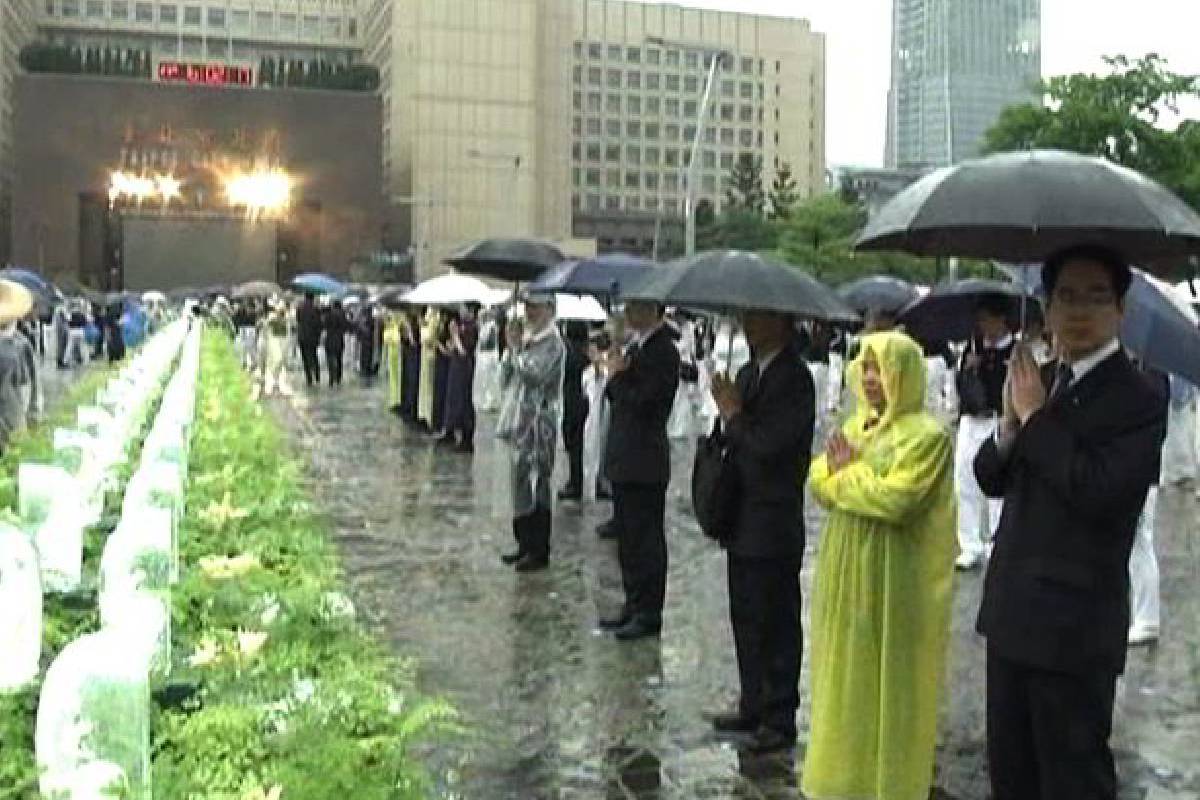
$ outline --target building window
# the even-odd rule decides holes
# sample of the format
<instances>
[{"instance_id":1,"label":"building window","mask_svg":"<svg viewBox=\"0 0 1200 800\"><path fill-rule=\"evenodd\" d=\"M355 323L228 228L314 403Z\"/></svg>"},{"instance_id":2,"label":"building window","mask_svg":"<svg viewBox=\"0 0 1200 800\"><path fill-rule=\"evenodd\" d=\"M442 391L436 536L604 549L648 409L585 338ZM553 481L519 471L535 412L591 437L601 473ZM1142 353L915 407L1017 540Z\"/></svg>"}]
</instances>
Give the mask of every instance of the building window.
<instances>
[{"instance_id":1,"label":"building window","mask_svg":"<svg viewBox=\"0 0 1200 800\"><path fill-rule=\"evenodd\" d=\"M699 78L696 76L686 76L684 80L684 91L688 93L697 93L699 90Z\"/></svg>"},{"instance_id":2,"label":"building window","mask_svg":"<svg viewBox=\"0 0 1200 800\"><path fill-rule=\"evenodd\" d=\"M587 187L598 188L601 184L601 171L598 169L587 169L585 175L585 182Z\"/></svg>"},{"instance_id":3,"label":"building window","mask_svg":"<svg viewBox=\"0 0 1200 800\"><path fill-rule=\"evenodd\" d=\"M62 0L61 7L61 12L62 16L71 18L79 16L79 7L78 0Z\"/></svg>"},{"instance_id":4,"label":"building window","mask_svg":"<svg viewBox=\"0 0 1200 800\"><path fill-rule=\"evenodd\" d=\"M679 151L675 148L667 148L664 152L664 162L667 167L677 167L679 164Z\"/></svg>"},{"instance_id":5,"label":"building window","mask_svg":"<svg viewBox=\"0 0 1200 800\"><path fill-rule=\"evenodd\" d=\"M656 116L660 113L661 105L661 100L657 97L647 97L645 105L645 113L650 116Z\"/></svg>"},{"instance_id":6,"label":"building window","mask_svg":"<svg viewBox=\"0 0 1200 800\"><path fill-rule=\"evenodd\" d=\"M576 193L572 195L572 206L573 210L579 210L581 206L581 199L580 194Z\"/></svg>"},{"instance_id":7,"label":"building window","mask_svg":"<svg viewBox=\"0 0 1200 800\"><path fill-rule=\"evenodd\" d=\"M573 168L572 173L572 185L577 188L580 187L582 180L582 176L580 168Z\"/></svg>"},{"instance_id":8,"label":"building window","mask_svg":"<svg viewBox=\"0 0 1200 800\"><path fill-rule=\"evenodd\" d=\"M689 125L684 128L682 136L683 136L682 141L689 144L695 140L697 129L697 127L693 125Z\"/></svg>"},{"instance_id":9,"label":"building window","mask_svg":"<svg viewBox=\"0 0 1200 800\"><path fill-rule=\"evenodd\" d=\"M666 91L678 92L680 85L680 79L678 75L666 75Z\"/></svg>"},{"instance_id":10,"label":"building window","mask_svg":"<svg viewBox=\"0 0 1200 800\"><path fill-rule=\"evenodd\" d=\"M605 197L605 209L609 211L620 211L620 197L618 196L609 195Z\"/></svg>"},{"instance_id":11,"label":"building window","mask_svg":"<svg viewBox=\"0 0 1200 800\"><path fill-rule=\"evenodd\" d=\"M297 33L297 18L295 14L285 12L279 14L279 34L293 36Z\"/></svg>"},{"instance_id":12,"label":"building window","mask_svg":"<svg viewBox=\"0 0 1200 800\"><path fill-rule=\"evenodd\" d=\"M659 125L656 123L647 123L644 128L645 138L655 140L659 139Z\"/></svg>"},{"instance_id":13,"label":"building window","mask_svg":"<svg viewBox=\"0 0 1200 800\"><path fill-rule=\"evenodd\" d=\"M159 20L160 24L166 24L173 25L177 24L178 19L177 8L175 5L163 5L159 7Z\"/></svg>"},{"instance_id":14,"label":"building window","mask_svg":"<svg viewBox=\"0 0 1200 800\"><path fill-rule=\"evenodd\" d=\"M54 0L46 0L44 8L46 15L54 15L56 10L55 4Z\"/></svg>"},{"instance_id":15,"label":"building window","mask_svg":"<svg viewBox=\"0 0 1200 800\"><path fill-rule=\"evenodd\" d=\"M656 65L660 63L661 51L655 48L648 48L646 51L646 63L653 65Z\"/></svg>"},{"instance_id":16,"label":"building window","mask_svg":"<svg viewBox=\"0 0 1200 800\"><path fill-rule=\"evenodd\" d=\"M135 5L135 20L140 23L147 24L152 24L154 20L154 8L152 3L148 2L137 2Z\"/></svg>"},{"instance_id":17,"label":"building window","mask_svg":"<svg viewBox=\"0 0 1200 800\"><path fill-rule=\"evenodd\" d=\"M678 141L680 134L680 128L678 125L670 124L665 127L664 131L666 140L670 142Z\"/></svg>"},{"instance_id":18,"label":"building window","mask_svg":"<svg viewBox=\"0 0 1200 800\"><path fill-rule=\"evenodd\" d=\"M579 117L574 117L572 123L572 131L573 135L578 136L582 135L582 119Z\"/></svg>"},{"instance_id":19,"label":"building window","mask_svg":"<svg viewBox=\"0 0 1200 800\"><path fill-rule=\"evenodd\" d=\"M753 73L754 65L754 58L741 58L741 72L745 75L749 75Z\"/></svg>"},{"instance_id":20,"label":"building window","mask_svg":"<svg viewBox=\"0 0 1200 800\"><path fill-rule=\"evenodd\" d=\"M744 123L749 123L753 121L753 113L754 115L753 107L742 105L739 110L739 120Z\"/></svg>"},{"instance_id":21,"label":"building window","mask_svg":"<svg viewBox=\"0 0 1200 800\"><path fill-rule=\"evenodd\" d=\"M724 97L734 97L736 85L733 80L723 80L721 87L721 95Z\"/></svg>"},{"instance_id":22,"label":"building window","mask_svg":"<svg viewBox=\"0 0 1200 800\"><path fill-rule=\"evenodd\" d=\"M722 104L720 111L720 118L724 121L733 121L735 117L735 107L731 104Z\"/></svg>"},{"instance_id":23,"label":"building window","mask_svg":"<svg viewBox=\"0 0 1200 800\"><path fill-rule=\"evenodd\" d=\"M626 172L625 177L625 188L630 189L641 189L641 176L640 172Z\"/></svg>"},{"instance_id":24,"label":"building window","mask_svg":"<svg viewBox=\"0 0 1200 800\"><path fill-rule=\"evenodd\" d=\"M660 73L647 73L645 83L647 91L658 91L661 85L660 80Z\"/></svg>"},{"instance_id":25,"label":"building window","mask_svg":"<svg viewBox=\"0 0 1200 800\"><path fill-rule=\"evenodd\" d=\"M748 148L754 146L754 138L753 131L746 129L742 129L739 133L739 143L741 147Z\"/></svg>"},{"instance_id":26,"label":"building window","mask_svg":"<svg viewBox=\"0 0 1200 800\"><path fill-rule=\"evenodd\" d=\"M705 129L704 141L709 144L715 144L717 140L717 130L713 127L709 127Z\"/></svg>"},{"instance_id":27,"label":"building window","mask_svg":"<svg viewBox=\"0 0 1200 800\"><path fill-rule=\"evenodd\" d=\"M182 56L188 58L202 58L204 54L203 41L197 38L185 38L182 44Z\"/></svg>"},{"instance_id":28,"label":"building window","mask_svg":"<svg viewBox=\"0 0 1200 800\"><path fill-rule=\"evenodd\" d=\"M720 132L720 141L723 146L732 146L735 142L735 133L733 129L727 128L722 128Z\"/></svg>"},{"instance_id":29,"label":"building window","mask_svg":"<svg viewBox=\"0 0 1200 800\"><path fill-rule=\"evenodd\" d=\"M329 39L336 39L341 38L341 17L326 17L325 22L325 37Z\"/></svg>"},{"instance_id":30,"label":"building window","mask_svg":"<svg viewBox=\"0 0 1200 800\"><path fill-rule=\"evenodd\" d=\"M581 59L583 56L583 43L580 41L575 41L574 44L574 54L577 59Z\"/></svg>"},{"instance_id":31,"label":"building window","mask_svg":"<svg viewBox=\"0 0 1200 800\"><path fill-rule=\"evenodd\" d=\"M637 96L631 96L626 99L626 109L628 114L633 115L641 115L641 98Z\"/></svg>"},{"instance_id":32,"label":"building window","mask_svg":"<svg viewBox=\"0 0 1200 800\"><path fill-rule=\"evenodd\" d=\"M733 154L726 152L721 154L720 159L720 165L722 170L728 170L732 168L733 164Z\"/></svg>"},{"instance_id":33,"label":"building window","mask_svg":"<svg viewBox=\"0 0 1200 800\"><path fill-rule=\"evenodd\" d=\"M702 155L702 166L706 169L713 169L716 167L717 159L717 155L715 151L709 150L705 150Z\"/></svg>"},{"instance_id":34,"label":"building window","mask_svg":"<svg viewBox=\"0 0 1200 800\"><path fill-rule=\"evenodd\" d=\"M605 160L611 162L620 162L621 148L619 144L608 144L605 149Z\"/></svg>"},{"instance_id":35,"label":"building window","mask_svg":"<svg viewBox=\"0 0 1200 800\"><path fill-rule=\"evenodd\" d=\"M641 63L641 49L637 47L628 47L626 53L626 60L630 63Z\"/></svg>"},{"instance_id":36,"label":"building window","mask_svg":"<svg viewBox=\"0 0 1200 800\"><path fill-rule=\"evenodd\" d=\"M221 8L208 8L207 22L209 29L224 29L226 25L225 9Z\"/></svg>"},{"instance_id":37,"label":"building window","mask_svg":"<svg viewBox=\"0 0 1200 800\"><path fill-rule=\"evenodd\" d=\"M572 146L572 159L575 161L582 161L582 147L579 142L575 142Z\"/></svg>"},{"instance_id":38,"label":"building window","mask_svg":"<svg viewBox=\"0 0 1200 800\"><path fill-rule=\"evenodd\" d=\"M591 113L599 113L602 109L602 95L598 92L589 92L587 96L587 110Z\"/></svg>"},{"instance_id":39,"label":"building window","mask_svg":"<svg viewBox=\"0 0 1200 800\"><path fill-rule=\"evenodd\" d=\"M698 112L698 102L690 100L684 102L683 109L683 113L684 117L690 119L696 117Z\"/></svg>"},{"instance_id":40,"label":"building window","mask_svg":"<svg viewBox=\"0 0 1200 800\"><path fill-rule=\"evenodd\" d=\"M572 105L574 111L582 111L582 92L578 91L574 91L572 97Z\"/></svg>"},{"instance_id":41,"label":"building window","mask_svg":"<svg viewBox=\"0 0 1200 800\"><path fill-rule=\"evenodd\" d=\"M687 69L696 70L699 66L699 53L695 51L687 51L685 58L685 64Z\"/></svg>"},{"instance_id":42,"label":"building window","mask_svg":"<svg viewBox=\"0 0 1200 800\"><path fill-rule=\"evenodd\" d=\"M712 193L716 191L716 181L714 176L710 175L705 175L702 179L702 191L708 193Z\"/></svg>"},{"instance_id":43,"label":"building window","mask_svg":"<svg viewBox=\"0 0 1200 800\"><path fill-rule=\"evenodd\" d=\"M621 121L618 119L607 119L605 128L607 137L621 137Z\"/></svg>"},{"instance_id":44,"label":"building window","mask_svg":"<svg viewBox=\"0 0 1200 800\"><path fill-rule=\"evenodd\" d=\"M622 175L620 169L608 169L606 173L606 186L613 188L619 188L621 185L621 181Z\"/></svg>"},{"instance_id":45,"label":"building window","mask_svg":"<svg viewBox=\"0 0 1200 800\"><path fill-rule=\"evenodd\" d=\"M668 173L664 175L663 181L664 189L669 192L674 192L679 190L679 178L677 173Z\"/></svg>"},{"instance_id":46,"label":"building window","mask_svg":"<svg viewBox=\"0 0 1200 800\"><path fill-rule=\"evenodd\" d=\"M619 114L621 109L621 96L616 94L609 94L606 98L606 113Z\"/></svg>"},{"instance_id":47,"label":"building window","mask_svg":"<svg viewBox=\"0 0 1200 800\"><path fill-rule=\"evenodd\" d=\"M273 13L269 11L257 11L255 15L255 30L259 33L274 33L275 26Z\"/></svg>"},{"instance_id":48,"label":"building window","mask_svg":"<svg viewBox=\"0 0 1200 800\"><path fill-rule=\"evenodd\" d=\"M639 147L634 145L630 145L626 147L626 153L625 157L626 163L635 165L641 163L641 151Z\"/></svg>"},{"instance_id":49,"label":"building window","mask_svg":"<svg viewBox=\"0 0 1200 800\"><path fill-rule=\"evenodd\" d=\"M659 204L659 199L655 196L647 196L645 199L645 205L646 209L652 211L657 211Z\"/></svg>"},{"instance_id":50,"label":"building window","mask_svg":"<svg viewBox=\"0 0 1200 800\"><path fill-rule=\"evenodd\" d=\"M594 86L599 86L602 84L603 72L600 67L591 67L588 71L588 84Z\"/></svg>"},{"instance_id":51,"label":"building window","mask_svg":"<svg viewBox=\"0 0 1200 800\"><path fill-rule=\"evenodd\" d=\"M601 207L601 199L599 195L589 194L586 200L588 211L599 211Z\"/></svg>"},{"instance_id":52,"label":"building window","mask_svg":"<svg viewBox=\"0 0 1200 800\"><path fill-rule=\"evenodd\" d=\"M582 67L578 65L573 67L573 83L576 85L582 85Z\"/></svg>"},{"instance_id":53,"label":"building window","mask_svg":"<svg viewBox=\"0 0 1200 800\"><path fill-rule=\"evenodd\" d=\"M104 17L105 13L105 0L87 0L85 7L85 16L90 19L96 19Z\"/></svg>"},{"instance_id":54,"label":"building window","mask_svg":"<svg viewBox=\"0 0 1200 800\"><path fill-rule=\"evenodd\" d=\"M586 125L587 135L590 136L600 136L602 132L602 123L599 118L591 117L587 119Z\"/></svg>"},{"instance_id":55,"label":"building window","mask_svg":"<svg viewBox=\"0 0 1200 800\"><path fill-rule=\"evenodd\" d=\"M608 48L608 59L614 61L621 61L622 53L623 48L619 45L610 45Z\"/></svg>"},{"instance_id":56,"label":"building window","mask_svg":"<svg viewBox=\"0 0 1200 800\"><path fill-rule=\"evenodd\" d=\"M240 33L248 32L250 28L250 11L247 9L233 9L231 12L231 29Z\"/></svg>"},{"instance_id":57,"label":"building window","mask_svg":"<svg viewBox=\"0 0 1200 800\"><path fill-rule=\"evenodd\" d=\"M601 145L598 143L589 143L586 147L586 157L589 162L598 162L601 160L602 152Z\"/></svg>"},{"instance_id":58,"label":"building window","mask_svg":"<svg viewBox=\"0 0 1200 800\"><path fill-rule=\"evenodd\" d=\"M320 17L312 15L304 15L302 25L302 35L307 38L315 39L319 36L320 28Z\"/></svg>"},{"instance_id":59,"label":"building window","mask_svg":"<svg viewBox=\"0 0 1200 800\"><path fill-rule=\"evenodd\" d=\"M749 82L741 82L739 89L740 98L746 100L753 99L754 93L754 84Z\"/></svg>"},{"instance_id":60,"label":"building window","mask_svg":"<svg viewBox=\"0 0 1200 800\"><path fill-rule=\"evenodd\" d=\"M674 67L678 67L680 63L680 54L678 50L668 49L665 54L665 62L667 66Z\"/></svg>"},{"instance_id":61,"label":"building window","mask_svg":"<svg viewBox=\"0 0 1200 800\"><path fill-rule=\"evenodd\" d=\"M667 98L665 102L665 112L668 117L678 117L680 110L680 103L678 99L672 98Z\"/></svg>"},{"instance_id":62,"label":"building window","mask_svg":"<svg viewBox=\"0 0 1200 800\"><path fill-rule=\"evenodd\" d=\"M647 165L657 165L659 162L659 151L657 147L647 147L644 152L644 160Z\"/></svg>"},{"instance_id":63,"label":"building window","mask_svg":"<svg viewBox=\"0 0 1200 800\"><path fill-rule=\"evenodd\" d=\"M639 72L631 71L627 73L626 80L626 86L630 89L637 90L641 88L641 75Z\"/></svg>"},{"instance_id":64,"label":"building window","mask_svg":"<svg viewBox=\"0 0 1200 800\"><path fill-rule=\"evenodd\" d=\"M646 189L657 190L659 183L659 177L657 173L651 172L647 172L644 176L644 185Z\"/></svg>"},{"instance_id":65,"label":"building window","mask_svg":"<svg viewBox=\"0 0 1200 800\"><path fill-rule=\"evenodd\" d=\"M127 0L114 0L111 4L111 15L113 19L120 20L127 20L129 16L129 9Z\"/></svg>"},{"instance_id":66,"label":"building window","mask_svg":"<svg viewBox=\"0 0 1200 800\"><path fill-rule=\"evenodd\" d=\"M197 6L184 6L183 24L188 27L199 27L202 22L202 9Z\"/></svg>"},{"instance_id":67,"label":"building window","mask_svg":"<svg viewBox=\"0 0 1200 800\"><path fill-rule=\"evenodd\" d=\"M630 138L641 138L641 122L636 120L632 120L626 123L626 135Z\"/></svg>"},{"instance_id":68,"label":"building window","mask_svg":"<svg viewBox=\"0 0 1200 800\"><path fill-rule=\"evenodd\" d=\"M622 71L618 69L609 69L607 75L607 84L609 88L620 88L622 79Z\"/></svg>"},{"instance_id":69,"label":"building window","mask_svg":"<svg viewBox=\"0 0 1200 800\"><path fill-rule=\"evenodd\" d=\"M640 196L632 196L626 198L626 209L632 211L638 211L641 207L641 200Z\"/></svg>"}]
</instances>

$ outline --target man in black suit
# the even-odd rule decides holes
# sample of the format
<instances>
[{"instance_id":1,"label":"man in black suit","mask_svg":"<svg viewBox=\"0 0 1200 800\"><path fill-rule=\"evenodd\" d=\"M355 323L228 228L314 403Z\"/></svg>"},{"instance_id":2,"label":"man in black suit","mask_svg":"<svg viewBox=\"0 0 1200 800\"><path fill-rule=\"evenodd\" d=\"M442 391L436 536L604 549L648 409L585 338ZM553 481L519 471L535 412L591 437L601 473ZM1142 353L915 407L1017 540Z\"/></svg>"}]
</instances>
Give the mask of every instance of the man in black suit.
<instances>
[{"instance_id":1,"label":"man in black suit","mask_svg":"<svg viewBox=\"0 0 1200 800\"><path fill-rule=\"evenodd\" d=\"M583 373L590 363L587 351L588 343L588 331L586 325L580 322L568 322L564 326L566 353L563 381L563 402L562 427L563 443L568 455L569 473L567 484L558 492L558 499L576 501L582 499L583 487L583 462L584 430L589 412L589 401L583 391L582 380Z\"/></svg>"},{"instance_id":2,"label":"man in black suit","mask_svg":"<svg viewBox=\"0 0 1200 800\"><path fill-rule=\"evenodd\" d=\"M670 475L670 447L667 435L667 424L678 385L680 360L678 350L663 323L663 308L653 303L629 302L625 308L626 325L634 335L624 354L616 347L611 348L605 364L609 377L606 392L611 408L604 471L612 486L618 552L626 599L620 614L601 621L601 628L613 631L618 639L630 640L659 635L665 595L668 558L664 529L665 497Z\"/></svg>"},{"instance_id":3,"label":"man in black suit","mask_svg":"<svg viewBox=\"0 0 1200 800\"><path fill-rule=\"evenodd\" d=\"M994 800L1115 800L1116 776L1109 741L1116 679L1124 668L1129 622L1128 564L1137 522L1150 485L1156 480L1166 425L1166 399L1156 385L1130 363L1117 338L1131 276L1127 263L1113 251L1091 246L1072 248L1048 258L1043 269L1050 325L1060 356L1050 388L1025 344L1018 347L1012 361L1000 429L979 450L974 469L985 494L1006 500L987 574L977 630L987 638L987 704L988 756Z\"/></svg>"},{"instance_id":4,"label":"man in black suit","mask_svg":"<svg viewBox=\"0 0 1200 800\"><path fill-rule=\"evenodd\" d=\"M320 382L320 368L317 354L323 325L322 315L315 303L314 293L307 292L296 313L297 333L297 342L302 358L307 384L311 386Z\"/></svg>"},{"instance_id":5,"label":"man in black suit","mask_svg":"<svg viewBox=\"0 0 1200 800\"><path fill-rule=\"evenodd\" d=\"M753 734L752 751L769 752L788 748L795 744L802 643L799 575L805 542L802 493L811 454L815 415L814 382L794 343L792 319L785 315L766 312L747 312L743 329L754 358L739 371L734 384L718 373L712 390L727 436L740 487L740 506L733 538L726 543L728 587L741 690L737 712L714 715L712 722L717 731Z\"/></svg>"}]
</instances>

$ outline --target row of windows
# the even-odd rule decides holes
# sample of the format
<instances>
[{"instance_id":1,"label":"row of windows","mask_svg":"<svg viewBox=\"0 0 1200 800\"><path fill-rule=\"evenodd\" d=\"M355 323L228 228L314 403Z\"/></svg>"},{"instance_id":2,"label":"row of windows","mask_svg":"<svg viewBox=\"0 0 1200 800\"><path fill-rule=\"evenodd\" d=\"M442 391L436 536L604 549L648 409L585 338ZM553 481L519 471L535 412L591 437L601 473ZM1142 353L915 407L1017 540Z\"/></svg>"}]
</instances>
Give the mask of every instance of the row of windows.
<instances>
[{"instance_id":1,"label":"row of windows","mask_svg":"<svg viewBox=\"0 0 1200 800\"><path fill-rule=\"evenodd\" d=\"M684 76L654 72L627 71L611 68L606 71L599 67L589 67L586 72L586 83L590 86L606 86L611 89L624 89L658 91L662 90L698 94L703 91L705 82L698 76ZM765 96L765 85L761 82L726 80L720 81L719 96L729 98L738 97L748 100L756 98L762 100ZM584 83L585 74L583 66L574 66L573 71L573 81L576 86ZM775 90L778 96L778 85Z\"/></svg>"},{"instance_id":2,"label":"row of windows","mask_svg":"<svg viewBox=\"0 0 1200 800\"><path fill-rule=\"evenodd\" d=\"M587 169L575 168L573 172L573 183L575 187L599 188L603 186L612 189L643 189L653 191L677 192L686 189L686 177L670 171L662 174L656 172L624 171L617 169L602 170L591 168ZM701 176L699 187L701 191L710 193L716 191L719 184L719 176L714 174L706 174Z\"/></svg>"},{"instance_id":3,"label":"row of windows","mask_svg":"<svg viewBox=\"0 0 1200 800\"><path fill-rule=\"evenodd\" d=\"M599 137L656 140L661 139L669 143L677 141L689 146L696 137L697 127L672 125L661 127L656 123L648 123L643 126L639 120L629 120L622 125L621 120L607 119L602 126L600 119L590 117L584 126L579 118L574 118L572 132L575 137ZM703 143L713 145L719 144L726 147L739 146L744 148L764 146L764 134L761 129L705 128ZM774 145L779 145L779 135L777 131L773 134ZM588 143L587 147L600 146L596 143Z\"/></svg>"},{"instance_id":4,"label":"row of windows","mask_svg":"<svg viewBox=\"0 0 1200 800\"><path fill-rule=\"evenodd\" d=\"M686 200L674 198L660 198L656 196L643 197L636 195L627 196L590 194L583 196L575 193L572 198L572 208L577 211L584 209L595 212L602 211L659 212L669 215L685 213Z\"/></svg>"},{"instance_id":5,"label":"row of windows","mask_svg":"<svg viewBox=\"0 0 1200 800\"><path fill-rule=\"evenodd\" d=\"M621 114L623 110L628 116L662 116L695 119L699 112L699 101L668 98L632 96L613 94L603 95L598 92L589 92L586 96L586 110L591 113ZM730 122L738 121L747 124L757 121L760 125L766 121L764 108L745 104L740 106L730 103L710 106L708 114L710 118ZM583 111L585 104L583 92L574 92L572 102L574 111ZM773 111L776 124L781 120L781 111L777 108Z\"/></svg>"},{"instance_id":6,"label":"row of windows","mask_svg":"<svg viewBox=\"0 0 1200 800\"><path fill-rule=\"evenodd\" d=\"M606 47L600 42L589 42L586 46L587 58L597 60L606 56L609 62L624 62L634 64L664 65L678 68L681 64L688 69L700 69L702 61L702 53L698 50L661 49L656 47L642 47L611 44ZM762 58L742 57L738 59L725 59L721 66L724 72L731 72L739 65L741 75L765 74L765 62ZM577 40L574 44L575 58L580 59L584 58L585 46L583 42ZM705 69L709 68L711 56L705 55L703 59L703 65ZM778 59L775 63L775 73L780 74L783 65Z\"/></svg>"},{"instance_id":7,"label":"row of windows","mask_svg":"<svg viewBox=\"0 0 1200 800\"><path fill-rule=\"evenodd\" d=\"M305 37L358 38L358 23L356 18L343 19L339 16L300 15L290 12L260 11L253 13L254 32L261 34L301 35ZM209 30L243 32L250 33L252 17L249 9L231 9L190 5L161 4L157 10L157 20L160 24L193 28L205 27ZM58 12L64 18L131 20L141 24L153 24L155 20L155 8L152 2L121 0L46 0L46 13L52 15Z\"/></svg>"}]
</instances>

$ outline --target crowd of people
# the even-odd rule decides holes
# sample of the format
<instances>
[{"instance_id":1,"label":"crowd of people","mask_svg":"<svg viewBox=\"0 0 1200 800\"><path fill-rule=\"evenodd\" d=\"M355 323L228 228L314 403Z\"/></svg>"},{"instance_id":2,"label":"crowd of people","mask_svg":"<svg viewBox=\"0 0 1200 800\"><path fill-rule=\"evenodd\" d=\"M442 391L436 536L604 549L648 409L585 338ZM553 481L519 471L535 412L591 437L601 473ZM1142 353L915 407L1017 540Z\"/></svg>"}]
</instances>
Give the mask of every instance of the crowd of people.
<instances>
[{"instance_id":1,"label":"crowd of people","mask_svg":"<svg viewBox=\"0 0 1200 800\"><path fill-rule=\"evenodd\" d=\"M977 628L987 641L988 753L995 800L1115 797L1115 776L1109 744L1114 687L1128 647L1158 636L1157 570L1153 546L1154 488L1164 464L1196 477L1195 393L1131 360L1117 339L1131 269L1111 251L1076 247L1045 262L1046 319L1017 330L1000 298L981 297L970 341L925 349L882 313L856 334L771 312L745 312L735 332L712 318L633 301L610 323L557 321L553 294L527 294L509 306L381 309L304 299L216 306L265 393L288 392L287 363L299 361L309 386L320 384L323 362L333 387L341 382L344 353L356 351L362 375L386 374L388 408L415 429L462 453L473 452L477 409L496 413L496 432L508 452L514 549L501 559L522 574L550 565L554 503L612 500L612 516L597 533L616 540L625 601L597 625L623 642L660 635L670 567L664 517L674 438L718 437L729 456L727 586L739 681L739 704L710 715L716 733L748 737L748 748L762 754L792 747L796 740L803 633L799 574L805 550L805 498L825 509L811 602L812 712L803 783L807 796L924 800L930 788L956 572L987 568ZM560 437L567 456L566 484L553 485Z\"/></svg>"}]
</instances>

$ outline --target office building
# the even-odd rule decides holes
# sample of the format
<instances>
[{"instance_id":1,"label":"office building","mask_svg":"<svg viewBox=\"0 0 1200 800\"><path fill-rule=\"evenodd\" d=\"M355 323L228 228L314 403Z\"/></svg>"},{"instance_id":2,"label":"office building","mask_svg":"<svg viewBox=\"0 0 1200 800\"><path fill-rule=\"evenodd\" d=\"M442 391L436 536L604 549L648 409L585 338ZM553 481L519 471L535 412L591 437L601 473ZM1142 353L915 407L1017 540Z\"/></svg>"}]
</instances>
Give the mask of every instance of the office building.
<instances>
[{"instance_id":1,"label":"office building","mask_svg":"<svg viewBox=\"0 0 1200 800\"><path fill-rule=\"evenodd\" d=\"M13 84L19 72L19 56L23 47L34 39L36 32L37 0L8 0L0 5L0 259L10 260L9 244L12 236L11 205L14 157L13 152Z\"/></svg>"},{"instance_id":2,"label":"office building","mask_svg":"<svg viewBox=\"0 0 1200 800\"><path fill-rule=\"evenodd\" d=\"M1038 100L1038 85L1041 77L1040 0L895 0L893 8L892 68L885 161L888 167L919 168L944 166L979 155L986 131L994 124L1002 110L1009 105Z\"/></svg>"}]
</instances>

